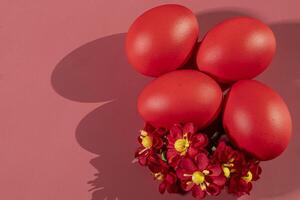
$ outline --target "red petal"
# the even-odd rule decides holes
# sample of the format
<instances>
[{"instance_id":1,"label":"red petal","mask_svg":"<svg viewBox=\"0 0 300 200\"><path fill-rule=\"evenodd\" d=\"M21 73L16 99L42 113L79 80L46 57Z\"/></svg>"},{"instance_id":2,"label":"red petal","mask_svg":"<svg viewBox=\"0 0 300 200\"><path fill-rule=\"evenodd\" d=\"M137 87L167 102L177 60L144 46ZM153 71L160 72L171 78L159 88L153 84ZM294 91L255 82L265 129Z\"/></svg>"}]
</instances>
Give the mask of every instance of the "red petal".
<instances>
[{"instance_id":1,"label":"red petal","mask_svg":"<svg viewBox=\"0 0 300 200\"><path fill-rule=\"evenodd\" d=\"M199 186L195 185L194 186L192 189L192 193L193 197L198 198L196 199L201 199L205 198L206 194L206 191L201 190L201 188Z\"/></svg>"},{"instance_id":2,"label":"red petal","mask_svg":"<svg viewBox=\"0 0 300 200\"><path fill-rule=\"evenodd\" d=\"M162 195L165 191L167 186L165 182L164 181L160 183L159 186L159 191Z\"/></svg>"},{"instance_id":3,"label":"red petal","mask_svg":"<svg viewBox=\"0 0 300 200\"><path fill-rule=\"evenodd\" d=\"M218 176L222 173L221 166L219 165L210 165L210 167L209 165L207 169L210 171L210 176Z\"/></svg>"},{"instance_id":4,"label":"red petal","mask_svg":"<svg viewBox=\"0 0 300 200\"><path fill-rule=\"evenodd\" d=\"M139 164L143 166L147 165L147 157L142 156L138 158Z\"/></svg>"},{"instance_id":5,"label":"red petal","mask_svg":"<svg viewBox=\"0 0 300 200\"><path fill-rule=\"evenodd\" d=\"M201 171L206 169L208 165L209 161L207 155L203 153L199 153L195 158L196 163L199 170L201 170Z\"/></svg>"},{"instance_id":6,"label":"red petal","mask_svg":"<svg viewBox=\"0 0 300 200\"><path fill-rule=\"evenodd\" d=\"M155 149L159 149L163 146L163 142L161 138L157 137L154 137L153 140L153 146Z\"/></svg>"},{"instance_id":7,"label":"red petal","mask_svg":"<svg viewBox=\"0 0 300 200\"><path fill-rule=\"evenodd\" d=\"M189 157L193 158L194 157L198 154L198 149L197 149L192 146L191 145L188 149L188 153Z\"/></svg>"},{"instance_id":8,"label":"red petal","mask_svg":"<svg viewBox=\"0 0 300 200\"><path fill-rule=\"evenodd\" d=\"M198 135L194 135L193 138L193 142L195 147L199 148L203 148L207 145L208 141L207 137L203 134L196 134Z\"/></svg>"},{"instance_id":9,"label":"red petal","mask_svg":"<svg viewBox=\"0 0 300 200\"><path fill-rule=\"evenodd\" d=\"M188 172L184 169L177 169L176 172L177 177L182 180L189 181L187 180L191 180L191 177L185 176L183 175L187 173Z\"/></svg>"},{"instance_id":10,"label":"red petal","mask_svg":"<svg viewBox=\"0 0 300 200\"><path fill-rule=\"evenodd\" d=\"M179 155L177 151L174 149L168 149L167 154L166 154L168 162L172 167L177 168L178 165L183 157Z\"/></svg>"},{"instance_id":11,"label":"red petal","mask_svg":"<svg viewBox=\"0 0 300 200\"><path fill-rule=\"evenodd\" d=\"M227 180L224 176L216 176L212 178L214 180L212 180L214 184L215 184L222 187L224 186Z\"/></svg>"},{"instance_id":12,"label":"red petal","mask_svg":"<svg viewBox=\"0 0 300 200\"><path fill-rule=\"evenodd\" d=\"M183 134L182 130L182 126L179 124L175 124L175 125L171 127L170 132L170 136L174 138L182 138Z\"/></svg>"},{"instance_id":13,"label":"red petal","mask_svg":"<svg viewBox=\"0 0 300 200\"><path fill-rule=\"evenodd\" d=\"M171 185L172 184L176 182L176 178L175 174L173 174L169 173L171 174L167 174L165 180L164 181Z\"/></svg>"},{"instance_id":14,"label":"red petal","mask_svg":"<svg viewBox=\"0 0 300 200\"><path fill-rule=\"evenodd\" d=\"M165 135L167 131L167 130L163 128L160 128L156 130L155 132L159 137L160 135L160 137Z\"/></svg>"},{"instance_id":15,"label":"red petal","mask_svg":"<svg viewBox=\"0 0 300 200\"><path fill-rule=\"evenodd\" d=\"M217 149L221 151L225 150L225 149L227 146L225 142L226 141L220 141L218 145Z\"/></svg>"},{"instance_id":16,"label":"red petal","mask_svg":"<svg viewBox=\"0 0 300 200\"><path fill-rule=\"evenodd\" d=\"M182 159L182 160L180 164L180 166L183 170L184 168L188 173L192 173L198 170L197 169L197 168L193 161L189 158L186 158Z\"/></svg>"},{"instance_id":17,"label":"red petal","mask_svg":"<svg viewBox=\"0 0 300 200\"><path fill-rule=\"evenodd\" d=\"M169 134L167 138L168 142L167 147L169 149L174 149L175 148L174 145L177 139L173 138L172 138Z\"/></svg>"},{"instance_id":18,"label":"red petal","mask_svg":"<svg viewBox=\"0 0 300 200\"><path fill-rule=\"evenodd\" d=\"M238 177L232 177L229 182L229 186L228 191L229 193L233 193L237 195L239 197L247 193L248 195L252 188L252 184L250 183L248 183L242 179Z\"/></svg>"},{"instance_id":19,"label":"red petal","mask_svg":"<svg viewBox=\"0 0 300 200\"><path fill-rule=\"evenodd\" d=\"M252 189L252 185L251 182L248 183L242 179L240 179L239 183L239 187L243 190L241 191L245 191L246 193L250 193L248 192Z\"/></svg>"},{"instance_id":20,"label":"red petal","mask_svg":"<svg viewBox=\"0 0 300 200\"><path fill-rule=\"evenodd\" d=\"M194 126L192 123L186 123L183 128L183 133L192 133L192 135L195 131Z\"/></svg>"},{"instance_id":21,"label":"red petal","mask_svg":"<svg viewBox=\"0 0 300 200\"><path fill-rule=\"evenodd\" d=\"M181 186L183 190L188 192L188 191L192 190L192 188L196 185L194 183L190 182L190 184L186 184L190 181L182 181L181 184Z\"/></svg>"},{"instance_id":22,"label":"red petal","mask_svg":"<svg viewBox=\"0 0 300 200\"><path fill-rule=\"evenodd\" d=\"M167 153L166 155L168 160L172 160L176 155L177 157L177 151L174 149L169 149L168 148Z\"/></svg>"},{"instance_id":23,"label":"red petal","mask_svg":"<svg viewBox=\"0 0 300 200\"><path fill-rule=\"evenodd\" d=\"M167 188L167 191L170 193L178 193L179 189L178 185L174 184L171 184L173 185L169 185Z\"/></svg>"},{"instance_id":24,"label":"red petal","mask_svg":"<svg viewBox=\"0 0 300 200\"><path fill-rule=\"evenodd\" d=\"M155 129L151 124L147 123L146 122L144 129L142 129L149 133L152 133Z\"/></svg>"},{"instance_id":25,"label":"red petal","mask_svg":"<svg viewBox=\"0 0 300 200\"><path fill-rule=\"evenodd\" d=\"M171 163L169 163L173 168L177 169L177 168L181 161L183 157L178 155L175 157L174 158Z\"/></svg>"},{"instance_id":26,"label":"red petal","mask_svg":"<svg viewBox=\"0 0 300 200\"><path fill-rule=\"evenodd\" d=\"M219 186L218 188L218 186L214 184L209 184L211 185L207 186L206 190L208 194L212 196L216 196L220 194L221 190Z\"/></svg>"},{"instance_id":27,"label":"red petal","mask_svg":"<svg viewBox=\"0 0 300 200\"><path fill-rule=\"evenodd\" d=\"M262 170L260 166L259 167L259 163L251 163L249 168L251 172L253 177L252 180L255 181L259 179L260 178L259 175L261 174ZM254 162L253 160L252 162Z\"/></svg>"},{"instance_id":28,"label":"red petal","mask_svg":"<svg viewBox=\"0 0 300 200\"><path fill-rule=\"evenodd\" d=\"M228 192L231 193L235 193L235 190L237 190L237 184L238 186L237 181L235 178L230 178L228 188Z\"/></svg>"}]
</instances>

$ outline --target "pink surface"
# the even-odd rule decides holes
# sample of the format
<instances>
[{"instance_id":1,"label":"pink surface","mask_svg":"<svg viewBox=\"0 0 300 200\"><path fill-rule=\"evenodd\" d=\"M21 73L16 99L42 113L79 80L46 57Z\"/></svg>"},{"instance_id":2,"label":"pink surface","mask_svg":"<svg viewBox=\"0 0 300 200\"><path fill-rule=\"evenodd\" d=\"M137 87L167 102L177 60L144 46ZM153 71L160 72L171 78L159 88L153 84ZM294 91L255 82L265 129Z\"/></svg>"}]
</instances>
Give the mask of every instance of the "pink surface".
<instances>
[{"instance_id":1,"label":"pink surface","mask_svg":"<svg viewBox=\"0 0 300 200\"><path fill-rule=\"evenodd\" d=\"M131 164L132 154L136 145L136 131L142 123L136 113L135 101L138 91L148 79L137 74L128 66L123 50L124 34L132 20L144 10L163 2L134 0L122 1L84 0L71 1L29 0L1 0L0 5L0 90L1 97L0 113L0 157L1 161L0 174L0 199L19 200L46 200L61 199L84 200L93 198L94 200L111 199L143 199L147 200L160 199L193 199L170 195L159 196L156 186L144 169ZM300 129L298 122L300 117L299 97L300 77L299 63L300 41L300 17L298 0L250 1L231 0L225 1L162 1L181 3L191 8L197 14L204 30L221 19L241 13L247 13L259 17L271 25L278 39L278 52L272 65L259 79L270 85L282 95L291 109L294 121L294 137L288 149L280 158L263 164L264 169L263 177L255 186L252 196L242 199L272 199L281 200L286 199L295 200L300 198L299 166L300 139L297 133ZM93 186L105 188L99 191L88 192ZM100 107L105 100L115 99L115 101ZM231 196L226 195L218 199L235 199ZM100 171L99 178L93 176ZM93 180L91 184L86 183Z\"/></svg>"}]
</instances>

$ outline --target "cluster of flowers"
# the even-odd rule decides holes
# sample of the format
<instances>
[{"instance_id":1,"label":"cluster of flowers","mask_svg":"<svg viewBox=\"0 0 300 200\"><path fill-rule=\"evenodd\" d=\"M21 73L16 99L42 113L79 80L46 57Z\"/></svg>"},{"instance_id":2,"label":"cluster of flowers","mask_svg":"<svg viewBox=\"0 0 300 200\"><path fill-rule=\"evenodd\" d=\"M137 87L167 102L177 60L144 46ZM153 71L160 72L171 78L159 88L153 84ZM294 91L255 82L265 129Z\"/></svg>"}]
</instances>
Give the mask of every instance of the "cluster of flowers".
<instances>
[{"instance_id":1,"label":"cluster of flowers","mask_svg":"<svg viewBox=\"0 0 300 200\"><path fill-rule=\"evenodd\" d=\"M198 133L192 123L188 123L183 125L179 124L175 124L170 130L155 128L147 123L139 135L138 140L141 146L138 149L135 156L140 165L148 167L156 180L160 181L159 190L162 193L166 192L184 194L191 191L193 196L197 199L203 199L206 195L217 196L226 185L228 192L240 196L245 194L249 194L252 188L252 182L258 180L261 170L258 161L231 146L226 139L219 138L216 143L209 139L207 135L203 133Z\"/></svg>"}]
</instances>

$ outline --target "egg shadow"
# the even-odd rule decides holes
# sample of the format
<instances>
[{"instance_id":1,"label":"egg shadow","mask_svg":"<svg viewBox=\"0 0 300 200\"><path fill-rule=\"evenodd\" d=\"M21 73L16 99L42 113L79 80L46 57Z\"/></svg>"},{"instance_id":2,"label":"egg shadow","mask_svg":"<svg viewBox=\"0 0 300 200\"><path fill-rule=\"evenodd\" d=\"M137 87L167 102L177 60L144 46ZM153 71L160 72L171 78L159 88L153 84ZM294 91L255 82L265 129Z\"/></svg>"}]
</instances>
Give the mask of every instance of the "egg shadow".
<instances>
[{"instance_id":1,"label":"egg shadow","mask_svg":"<svg viewBox=\"0 0 300 200\"><path fill-rule=\"evenodd\" d=\"M58 94L68 99L79 102L101 102L113 100L94 110L82 119L76 129L75 136L79 145L86 150L97 155L90 162L98 172L93 180L89 181L91 188L93 200L112 199L143 199L147 200L160 199L171 200L188 199L184 196L176 195L160 195L157 190L157 185L152 179L147 170L132 163L134 151L137 146L136 140L139 129L143 123L136 110L136 100L139 92L150 79L135 72L128 63L124 51L124 44L125 34L121 33L101 38L86 44L74 50L59 62L52 73L51 81L54 89ZM300 63L295 56L300 45L292 44L292 39L298 39L300 27L296 22L289 24L277 24L272 26L276 34L280 34L278 52L270 70L262 75L260 79L279 90L286 100L290 107L295 121L299 118L299 107L297 103L299 96L296 91L300 86L299 70L295 67ZM300 183L295 178L295 172L300 164L296 156L300 149L299 137L295 134L287 152L281 157L273 161L263 163L263 178L256 184L252 194L255 200L263 197L287 193L299 187ZM203 31L206 31L214 25L226 18L242 15L245 13L228 10L217 10L197 15ZM212 199L232 200L237 198L225 193L220 196ZM287 62L290 68L280 66ZM295 122L294 133L299 129ZM284 171L287 176L278 178ZM280 50L281 44L286 50ZM280 180L280 185L275 184ZM282 77L283 73L287 77Z\"/></svg>"},{"instance_id":2,"label":"egg shadow","mask_svg":"<svg viewBox=\"0 0 300 200\"><path fill-rule=\"evenodd\" d=\"M237 9L233 10L229 9L225 10L212 10L204 12L201 13L196 15L198 22L200 26L200 30L199 39L202 40L206 33L212 28L223 21L227 19L228 19L239 16L256 16L254 13L247 10L243 10Z\"/></svg>"},{"instance_id":3,"label":"egg shadow","mask_svg":"<svg viewBox=\"0 0 300 200\"><path fill-rule=\"evenodd\" d=\"M137 92L145 82L150 79L136 73L128 63L124 51L124 45L125 33L120 33L95 40L84 45L74 50L60 61L55 68L52 74L51 80L54 90L60 95L71 100L81 102L101 102L113 99L118 97L129 96L133 91Z\"/></svg>"}]
</instances>

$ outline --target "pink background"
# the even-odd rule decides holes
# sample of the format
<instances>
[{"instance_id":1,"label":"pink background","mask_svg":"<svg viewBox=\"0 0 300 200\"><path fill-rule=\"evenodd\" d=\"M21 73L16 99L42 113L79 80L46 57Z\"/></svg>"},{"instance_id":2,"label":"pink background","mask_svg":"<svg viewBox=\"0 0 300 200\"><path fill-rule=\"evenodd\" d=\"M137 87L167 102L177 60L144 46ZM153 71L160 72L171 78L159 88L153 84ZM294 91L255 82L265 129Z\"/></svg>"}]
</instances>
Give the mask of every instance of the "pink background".
<instances>
[{"instance_id":1,"label":"pink background","mask_svg":"<svg viewBox=\"0 0 300 200\"><path fill-rule=\"evenodd\" d=\"M58 199L89 200L116 199L123 200L140 199L151 200L155 199L176 200L193 198L158 194L157 187L146 170L130 163L136 146L137 130L142 123L135 110L135 100L138 92L149 79L139 75L130 68L124 55L123 48L124 33L136 16L146 9L162 3L172 2L186 5L196 13L203 31L226 17L243 14L253 15L263 20L270 25L276 34L278 41L278 52L272 65L259 79L276 89L284 98L289 106L294 120L294 137L287 151L277 159L263 164L263 178L256 183L251 197L246 197L242 199L256 199L295 200L300 198L300 189L299 174L300 162L299 158L300 142L298 134L300 111L299 101L300 77L299 62L300 42L300 17L298 0L248 1L235 0L153 1L130 0L126 1L82 0L0 0L0 91L1 97L0 114L0 199L13 200L54 200ZM224 195L218 199L230 200L235 198L229 195ZM115 101L100 107L106 101L111 99ZM97 188L89 192L93 187Z\"/></svg>"}]
</instances>

